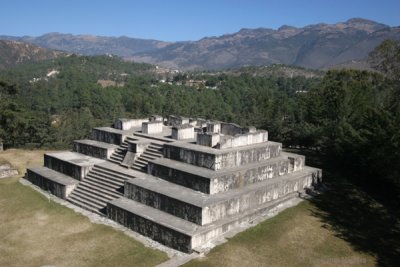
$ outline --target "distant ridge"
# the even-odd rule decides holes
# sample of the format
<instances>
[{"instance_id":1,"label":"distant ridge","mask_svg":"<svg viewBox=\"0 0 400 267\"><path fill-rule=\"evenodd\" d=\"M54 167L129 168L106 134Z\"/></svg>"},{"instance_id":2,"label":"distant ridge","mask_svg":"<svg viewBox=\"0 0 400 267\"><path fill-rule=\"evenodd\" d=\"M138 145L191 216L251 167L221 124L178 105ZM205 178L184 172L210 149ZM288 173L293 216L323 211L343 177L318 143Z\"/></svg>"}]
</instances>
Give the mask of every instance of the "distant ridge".
<instances>
[{"instance_id":1,"label":"distant ridge","mask_svg":"<svg viewBox=\"0 0 400 267\"><path fill-rule=\"evenodd\" d=\"M76 35L56 33L51 33L36 37L23 36L25 37L0 36L0 39L14 40L32 43L42 47L67 51L86 55L107 54L114 54L130 60L161 65L172 68L191 70L196 69L218 69L235 68L256 65L283 64L318 69L324 69L343 64L347 62L363 60L379 43L386 39L395 39L400 40L400 27L392 27L366 19L354 18L347 21L334 24L319 23L299 28L288 25L284 25L276 30L267 28L243 29L235 33L214 37L206 37L197 41L177 42L168 43L163 41L139 39L127 37L105 37L89 35Z\"/></svg>"},{"instance_id":2,"label":"distant ridge","mask_svg":"<svg viewBox=\"0 0 400 267\"><path fill-rule=\"evenodd\" d=\"M61 56L65 56L66 54L65 52L57 51L49 49L41 48L35 45L30 44L21 42L5 40L0 40L0 69L12 66L20 63L40 61L55 58Z\"/></svg>"}]
</instances>

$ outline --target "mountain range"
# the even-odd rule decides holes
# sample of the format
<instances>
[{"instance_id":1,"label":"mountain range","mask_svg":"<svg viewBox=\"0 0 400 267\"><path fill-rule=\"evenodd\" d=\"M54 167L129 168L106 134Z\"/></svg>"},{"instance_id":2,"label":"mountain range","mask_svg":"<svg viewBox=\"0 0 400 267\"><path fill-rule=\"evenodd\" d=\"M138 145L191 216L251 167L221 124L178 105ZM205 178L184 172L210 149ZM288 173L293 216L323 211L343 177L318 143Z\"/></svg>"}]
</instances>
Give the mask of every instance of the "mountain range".
<instances>
[{"instance_id":1,"label":"mountain range","mask_svg":"<svg viewBox=\"0 0 400 267\"><path fill-rule=\"evenodd\" d=\"M309 68L324 69L339 65L344 65L348 62L363 60L379 43L386 39L393 39L400 40L400 27L392 27L369 20L357 18L334 24L328 24L320 23L299 28L285 25L277 29L260 28L256 29L242 29L235 33L214 37L206 37L198 41L170 42L124 37L107 37L88 35L78 35L55 33L51 33L36 37L25 36L21 37L9 36L0 36L0 39L4 39L31 43L41 47L88 55L103 54L114 54L129 60L156 64L172 68L188 70L199 69L222 69L256 65L282 64L293 65Z\"/></svg>"},{"instance_id":2,"label":"mountain range","mask_svg":"<svg viewBox=\"0 0 400 267\"><path fill-rule=\"evenodd\" d=\"M64 52L50 49L42 48L32 44L22 42L5 40L0 40L0 69L1 69L21 63L28 62L35 62L54 58L68 55Z\"/></svg>"}]
</instances>

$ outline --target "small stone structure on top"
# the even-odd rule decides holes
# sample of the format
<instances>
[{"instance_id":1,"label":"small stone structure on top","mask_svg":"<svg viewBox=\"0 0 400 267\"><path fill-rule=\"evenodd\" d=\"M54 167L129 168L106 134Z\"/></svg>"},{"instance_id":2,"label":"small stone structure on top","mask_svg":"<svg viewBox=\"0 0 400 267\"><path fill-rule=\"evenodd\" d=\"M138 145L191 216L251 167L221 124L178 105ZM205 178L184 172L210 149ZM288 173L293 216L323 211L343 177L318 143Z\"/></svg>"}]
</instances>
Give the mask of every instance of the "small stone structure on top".
<instances>
[{"instance_id":1,"label":"small stone structure on top","mask_svg":"<svg viewBox=\"0 0 400 267\"><path fill-rule=\"evenodd\" d=\"M242 127L237 124L171 115L165 120L160 116L155 115L147 119L121 119L115 122L114 127L95 127L92 132L92 140L79 140L74 142L73 152L45 153L45 166L40 168L28 168L26 178L34 184L76 205L98 214L105 216L137 232L165 245L184 252L201 251L203 247L229 231L239 228L242 223L252 222L275 207L297 198L303 193L321 182L321 170L306 166L304 156L282 151L282 144L268 140L268 131L259 130L254 127Z\"/></svg>"}]
</instances>

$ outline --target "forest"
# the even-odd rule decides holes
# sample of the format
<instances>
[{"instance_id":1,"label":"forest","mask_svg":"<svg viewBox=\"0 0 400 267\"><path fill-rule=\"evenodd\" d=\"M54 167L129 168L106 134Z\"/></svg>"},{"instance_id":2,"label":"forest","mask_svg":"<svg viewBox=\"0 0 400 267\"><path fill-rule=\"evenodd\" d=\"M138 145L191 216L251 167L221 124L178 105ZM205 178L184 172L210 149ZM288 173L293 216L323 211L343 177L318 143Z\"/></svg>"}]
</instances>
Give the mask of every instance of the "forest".
<instances>
[{"instance_id":1,"label":"forest","mask_svg":"<svg viewBox=\"0 0 400 267\"><path fill-rule=\"evenodd\" d=\"M140 118L155 114L166 116L172 114L233 122L243 125L251 125L268 130L271 140L282 142L286 148L295 148L316 153L324 165L340 169L371 186L387 186L400 193L400 43L395 41L385 41L372 52L369 59L375 71L343 70L329 70L320 78L270 76L256 77L247 72L239 75L215 74L202 77L212 84L218 84L217 88L193 88L185 86L158 82L151 65L125 62L116 57L104 56L89 57L73 55L33 64L28 63L0 71L0 137L7 148L70 148L73 140L87 137L94 126L111 125L116 118ZM124 85L103 87L98 83L100 79L114 81ZM57 70L58 74L49 77L45 75L52 70Z\"/></svg>"}]
</instances>

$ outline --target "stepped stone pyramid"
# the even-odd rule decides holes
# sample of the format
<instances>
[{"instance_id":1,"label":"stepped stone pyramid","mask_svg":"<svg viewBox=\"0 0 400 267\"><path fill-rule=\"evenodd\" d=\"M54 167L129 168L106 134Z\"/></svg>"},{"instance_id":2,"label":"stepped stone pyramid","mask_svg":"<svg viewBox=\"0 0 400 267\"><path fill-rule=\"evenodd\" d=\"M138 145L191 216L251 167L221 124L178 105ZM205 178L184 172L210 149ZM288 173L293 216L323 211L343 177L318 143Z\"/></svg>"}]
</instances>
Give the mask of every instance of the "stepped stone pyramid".
<instances>
[{"instance_id":1,"label":"stepped stone pyramid","mask_svg":"<svg viewBox=\"0 0 400 267\"><path fill-rule=\"evenodd\" d=\"M321 182L321 170L305 166L305 156L283 152L281 143L269 141L267 131L258 130L253 127L241 127L236 124L198 119L190 119L172 115L166 120L159 116L138 120L120 119L111 127L94 128L92 132L92 140L79 140L74 142L73 152L68 151L45 154L44 167L28 169L25 178L45 190L88 210L105 216L141 234L170 247L185 252L202 249L204 245L246 222L252 221L280 204L297 197L307 189L311 188Z\"/></svg>"}]
</instances>

